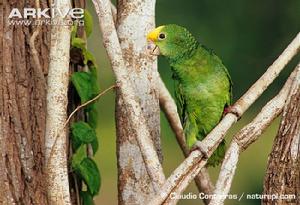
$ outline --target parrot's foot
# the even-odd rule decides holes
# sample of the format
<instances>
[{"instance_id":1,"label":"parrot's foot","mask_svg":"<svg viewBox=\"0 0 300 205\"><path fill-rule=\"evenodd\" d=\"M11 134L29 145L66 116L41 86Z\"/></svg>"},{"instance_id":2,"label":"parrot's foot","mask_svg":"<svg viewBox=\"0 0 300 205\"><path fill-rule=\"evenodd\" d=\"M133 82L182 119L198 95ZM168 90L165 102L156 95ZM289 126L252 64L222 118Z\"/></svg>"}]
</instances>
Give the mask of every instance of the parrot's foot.
<instances>
[{"instance_id":1,"label":"parrot's foot","mask_svg":"<svg viewBox=\"0 0 300 205\"><path fill-rule=\"evenodd\" d=\"M202 154L205 159L208 159L209 158L208 153L208 149L206 145L200 141L197 141L193 146L191 149L191 152L195 150L199 150Z\"/></svg>"},{"instance_id":2,"label":"parrot's foot","mask_svg":"<svg viewBox=\"0 0 300 205\"><path fill-rule=\"evenodd\" d=\"M239 120L241 119L241 115L242 115L240 111L234 106L227 106L229 107L225 107L223 113L223 118L227 113L231 113L234 114L237 118Z\"/></svg>"}]
</instances>

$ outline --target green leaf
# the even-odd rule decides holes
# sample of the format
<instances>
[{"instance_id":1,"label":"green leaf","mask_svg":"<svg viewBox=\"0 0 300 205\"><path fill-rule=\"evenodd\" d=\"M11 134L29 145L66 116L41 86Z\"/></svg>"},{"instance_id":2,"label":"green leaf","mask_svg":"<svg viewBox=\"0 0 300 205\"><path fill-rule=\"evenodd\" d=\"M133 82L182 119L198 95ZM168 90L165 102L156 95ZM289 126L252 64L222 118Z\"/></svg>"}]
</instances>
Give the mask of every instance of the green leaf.
<instances>
[{"instance_id":1,"label":"green leaf","mask_svg":"<svg viewBox=\"0 0 300 205\"><path fill-rule=\"evenodd\" d=\"M80 194L80 195L82 199L83 205L94 205L93 197L89 192L85 191L81 191Z\"/></svg>"},{"instance_id":2,"label":"green leaf","mask_svg":"<svg viewBox=\"0 0 300 205\"><path fill-rule=\"evenodd\" d=\"M91 52L87 50L86 46L86 42L83 39L76 37L72 39L72 46L77 48L81 49L82 54L84 58L84 63L85 65L94 66L92 65L96 66L96 62L95 58Z\"/></svg>"},{"instance_id":3,"label":"green leaf","mask_svg":"<svg viewBox=\"0 0 300 205\"><path fill-rule=\"evenodd\" d=\"M95 130L97 126L98 112L96 103L94 103L87 106L86 110L88 113L88 122ZM90 69L91 75L91 86L92 84L91 93L92 97L94 97L98 95L100 90L98 81L97 76L97 72L95 67L93 65Z\"/></svg>"},{"instance_id":4,"label":"green leaf","mask_svg":"<svg viewBox=\"0 0 300 205\"><path fill-rule=\"evenodd\" d=\"M88 112L88 122L91 127L95 129L97 128L98 113L97 106L94 102L93 104L88 105L86 109L86 112Z\"/></svg>"},{"instance_id":5,"label":"green leaf","mask_svg":"<svg viewBox=\"0 0 300 205\"><path fill-rule=\"evenodd\" d=\"M73 136L72 137L72 146L74 151L76 151L80 146L81 144L82 146L82 141L81 143L80 139L76 138Z\"/></svg>"},{"instance_id":6,"label":"green leaf","mask_svg":"<svg viewBox=\"0 0 300 205\"><path fill-rule=\"evenodd\" d=\"M89 37L92 32L93 28L93 20L92 16L89 11L85 9L84 14L84 21L86 36Z\"/></svg>"},{"instance_id":7,"label":"green leaf","mask_svg":"<svg viewBox=\"0 0 300 205\"><path fill-rule=\"evenodd\" d=\"M88 189L92 196L94 196L98 193L100 189L101 183L100 173L96 164L91 158L85 158L83 160L75 171L84 181L88 188Z\"/></svg>"},{"instance_id":8,"label":"green leaf","mask_svg":"<svg viewBox=\"0 0 300 205\"><path fill-rule=\"evenodd\" d=\"M82 51L86 50L86 41L84 39L76 37L73 38L71 43L73 47L79 48L83 50Z\"/></svg>"},{"instance_id":9,"label":"green leaf","mask_svg":"<svg viewBox=\"0 0 300 205\"><path fill-rule=\"evenodd\" d=\"M76 72L72 74L71 79L71 80L77 91L81 99L81 103L83 103L89 100L93 97L92 79L91 73L87 72Z\"/></svg>"},{"instance_id":10,"label":"green leaf","mask_svg":"<svg viewBox=\"0 0 300 205\"><path fill-rule=\"evenodd\" d=\"M90 69L91 77L92 89L93 97L94 97L98 94L99 94L100 89L99 86L97 75L97 71L96 66L91 66Z\"/></svg>"},{"instance_id":11,"label":"green leaf","mask_svg":"<svg viewBox=\"0 0 300 205\"><path fill-rule=\"evenodd\" d=\"M91 145L93 150L94 156L97 151L99 146L98 139L95 139L95 140L91 142Z\"/></svg>"},{"instance_id":12,"label":"green leaf","mask_svg":"<svg viewBox=\"0 0 300 205\"><path fill-rule=\"evenodd\" d=\"M92 75L96 78L97 78L97 67L94 65L92 65L88 68L90 68L90 71Z\"/></svg>"},{"instance_id":13,"label":"green leaf","mask_svg":"<svg viewBox=\"0 0 300 205\"><path fill-rule=\"evenodd\" d=\"M94 129L90 127L90 126L88 123L81 121L74 123L71 126L72 134L72 138L79 139L79 141L85 144L90 143L96 139L97 139L96 133Z\"/></svg>"},{"instance_id":14,"label":"green leaf","mask_svg":"<svg viewBox=\"0 0 300 205\"><path fill-rule=\"evenodd\" d=\"M71 35L71 42L73 42L73 41L76 36L78 27L77 22L76 24L72 26Z\"/></svg>"},{"instance_id":15,"label":"green leaf","mask_svg":"<svg viewBox=\"0 0 300 205\"><path fill-rule=\"evenodd\" d=\"M96 62L94 57L93 54L86 49L85 49L83 50L82 50L84 58L84 64L87 65L89 63L93 64L91 65L96 65Z\"/></svg>"},{"instance_id":16,"label":"green leaf","mask_svg":"<svg viewBox=\"0 0 300 205\"><path fill-rule=\"evenodd\" d=\"M75 152L72 156L71 165L74 170L76 170L80 168L80 165L83 160L87 157L86 150L87 149L86 145L81 145Z\"/></svg>"}]
</instances>

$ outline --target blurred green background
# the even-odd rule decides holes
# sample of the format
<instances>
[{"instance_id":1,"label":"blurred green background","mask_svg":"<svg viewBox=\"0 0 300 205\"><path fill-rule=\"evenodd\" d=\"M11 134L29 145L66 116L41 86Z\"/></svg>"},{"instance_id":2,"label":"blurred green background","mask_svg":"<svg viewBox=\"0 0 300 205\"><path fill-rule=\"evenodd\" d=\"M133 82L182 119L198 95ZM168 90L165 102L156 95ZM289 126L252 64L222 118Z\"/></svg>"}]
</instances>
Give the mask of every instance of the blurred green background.
<instances>
[{"instance_id":1,"label":"blurred green background","mask_svg":"<svg viewBox=\"0 0 300 205\"><path fill-rule=\"evenodd\" d=\"M217 0L191 0L187 1L175 0L157 0L156 7L156 19L157 25L175 23L187 27L199 40L203 44L213 49L222 60L231 74L234 84L233 90L234 94L234 100L238 99L256 80L277 57L300 30L300 0L229 0L225 1ZM96 157L97 162L101 170L102 184L100 193L96 200L96 205L117 205L117 179L114 110L114 96L111 92L99 99L99 125L97 130L99 135L100 147ZM258 141L242 154L238 166L231 190L231 194L242 194L261 193L268 155L271 149L272 143L278 127L279 119L277 119ZM89 4L89 9L94 17L94 30L88 42L89 49L95 54L99 68L99 82L102 89L114 84L114 78L101 41L98 23L93 8ZM230 131L227 137L228 143L235 132L251 120L269 99L276 94L299 59L298 57L293 60L279 77L264 94L247 112L243 117ZM161 114L161 133L164 155L164 168L168 176L183 159L182 154L163 114ZM170 69L165 59L159 57L159 71L172 94L173 92ZM259 200L246 200L244 196L242 201L230 200L225 201L227 205L241 204L246 205L260 204ZM201 204L201 200L185 200L178 204L183 205L190 205ZM218 178L219 167L209 169L214 181ZM198 193L195 187L192 183L186 192Z\"/></svg>"}]
</instances>

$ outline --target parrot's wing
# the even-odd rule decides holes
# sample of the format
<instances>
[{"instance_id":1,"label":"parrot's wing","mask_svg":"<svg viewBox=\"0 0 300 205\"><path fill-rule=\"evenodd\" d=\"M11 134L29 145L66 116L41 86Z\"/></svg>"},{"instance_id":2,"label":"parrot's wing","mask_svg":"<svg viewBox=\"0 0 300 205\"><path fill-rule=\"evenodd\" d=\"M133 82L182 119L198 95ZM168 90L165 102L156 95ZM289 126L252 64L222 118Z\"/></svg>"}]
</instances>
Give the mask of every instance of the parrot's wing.
<instances>
[{"instance_id":1,"label":"parrot's wing","mask_svg":"<svg viewBox=\"0 0 300 205\"><path fill-rule=\"evenodd\" d=\"M184 96L182 85L177 82L175 82L175 95L177 106L178 112L183 128L186 137L186 141L188 148L191 148L197 140L197 138L199 131L198 126L196 121L196 117L190 114L191 115L188 115L187 106L187 102Z\"/></svg>"},{"instance_id":2,"label":"parrot's wing","mask_svg":"<svg viewBox=\"0 0 300 205\"><path fill-rule=\"evenodd\" d=\"M229 81L229 98L226 103L228 104L225 106L230 106L232 104L232 100L233 96L232 89L233 83L230 75L227 69L224 65L222 61L215 53L212 49L205 47L207 46L201 45L202 48L208 52L209 52L222 68L226 74L227 77Z\"/></svg>"},{"instance_id":3,"label":"parrot's wing","mask_svg":"<svg viewBox=\"0 0 300 205\"><path fill-rule=\"evenodd\" d=\"M176 81L174 81L175 85L174 86L175 91L175 95L177 107L178 113L182 124L184 124L185 120L187 116L186 115L186 105L187 107L186 100L184 98L183 91L181 85Z\"/></svg>"}]
</instances>

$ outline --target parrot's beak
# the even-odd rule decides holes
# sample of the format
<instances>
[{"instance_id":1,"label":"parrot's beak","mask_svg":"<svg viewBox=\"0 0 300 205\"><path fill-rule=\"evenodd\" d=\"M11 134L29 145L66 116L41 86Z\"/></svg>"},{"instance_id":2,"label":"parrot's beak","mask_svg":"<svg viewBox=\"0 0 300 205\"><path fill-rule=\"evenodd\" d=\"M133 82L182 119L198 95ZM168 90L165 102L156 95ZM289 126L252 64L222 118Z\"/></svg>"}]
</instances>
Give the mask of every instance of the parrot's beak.
<instances>
[{"instance_id":1,"label":"parrot's beak","mask_svg":"<svg viewBox=\"0 0 300 205\"><path fill-rule=\"evenodd\" d=\"M156 56L160 55L160 51L159 47L152 42L153 41L148 41L147 49L150 55L154 55Z\"/></svg>"},{"instance_id":2,"label":"parrot's beak","mask_svg":"<svg viewBox=\"0 0 300 205\"><path fill-rule=\"evenodd\" d=\"M155 29L148 33L147 38L148 44L147 48L150 54L153 55L157 56L160 55L160 51L159 47L154 43L158 40L158 36L161 31L164 27L165 26L160 26L156 28Z\"/></svg>"}]
</instances>

